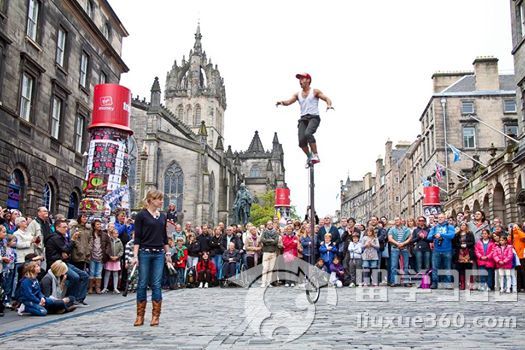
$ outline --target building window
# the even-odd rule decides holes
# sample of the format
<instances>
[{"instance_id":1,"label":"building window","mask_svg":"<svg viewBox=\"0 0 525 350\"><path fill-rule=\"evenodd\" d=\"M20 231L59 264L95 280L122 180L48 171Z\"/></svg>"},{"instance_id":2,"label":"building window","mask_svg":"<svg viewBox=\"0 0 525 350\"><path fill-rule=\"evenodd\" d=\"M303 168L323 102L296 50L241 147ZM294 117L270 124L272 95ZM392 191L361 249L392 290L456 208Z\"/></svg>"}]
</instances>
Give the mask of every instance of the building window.
<instances>
[{"instance_id":1,"label":"building window","mask_svg":"<svg viewBox=\"0 0 525 350\"><path fill-rule=\"evenodd\" d=\"M183 105L181 104L179 104L177 108L177 117L182 121L183 121L184 113L183 109Z\"/></svg>"},{"instance_id":2,"label":"building window","mask_svg":"<svg viewBox=\"0 0 525 350\"><path fill-rule=\"evenodd\" d=\"M84 51L81 56L80 65L80 80L79 82L82 87L87 88L88 77L88 73L89 57Z\"/></svg>"},{"instance_id":3,"label":"building window","mask_svg":"<svg viewBox=\"0 0 525 350\"><path fill-rule=\"evenodd\" d=\"M254 178L257 177L261 177L261 172L258 166L256 165L254 165L250 170L250 177Z\"/></svg>"},{"instance_id":4,"label":"building window","mask_svg":"<svg viewBox=\"0 0 525 350\"><path fill-rule=\"evenodd\" d=\"M62 28L58 28L57 39L56 59L56 63L62 67L64 67L64 63L65 51L67 34L65 30Z\"/></svg>"},{"instance_id":5,"label":"building window","mask_svg":"<svg viewBox=\"0 0 525 350\"><path fill-rule=\"evenodd\" d=\"M106 84L108 80L107 77L107 75L103 72L101 70L99 78L99 84Z\"/></svg>"},{"instance_id":6,"label":"building window","mask_svg":"<svg viewBox=\"0 0 525 350\"><path fill-rule=\"evenodd\" d=\"M75 151L78 153L82 153L83 143L84 128L85 120L84 116L78 114L76 120L75 133L74 137L75 145Z\"/></svg>"},{"instance_id":7,"label":"building window","mask_svg":"<svg viewBox=\"0 0 525 350\"><path fill-rule=\"evenodd\" d=\"M32 103L34 83L35 79L27 73L25 71L22 76L22 90L20 102L20 116L25 120L29 122L30 120Z\"/></svg>"},{"instance_id":8,"label":"building window","mask_svg":"<svg viewBox=\"0 0 525 350\"><path fill-rule=\"evenodd\" d=\"M102 33L104 37L108 40L110 39L111 29L109 23L105 23L102 28Z\"/></svg>"},{"instance_id":9,"label":"building window","mask_svg":"<svg viewBox=\"0 0 525 350\"><path fill-rule=\"evenodd\" d=\"M504 128L505 134L510 136L512 137L516 137L518 134L518 126L516 125L505 125Z\"/></svg>"},{"instance_id":10,"label":"building window","mask_svg":"<svg viewBox=\"0 0 525 350\"><path fill-rule=\"evenodd\" d=\"M93 19L94 11L94 5L92 1L91 0L87 0L86 3L86 7L85 9L88 16Z\"/></svg>"},{"instance_id":11,"label":"building window","mask_svg":"<svg viewBox=\"0 0 525 350\"><path fill-rule=\"evenodd\" d=\"M476 147L475 132L475 127L468 126L464 126L466 127L463 127L463 147L465 148L469 148L471 149Z\"/></svg>"},{"instance_id":12,"label":"building window","mask_svg":"<svg viewBox=\"0 0 525 350\"><path fill-rule=\"evenodd\" d=\"M23 174L19 169L15 169L11 174L9 178L9 182L7 190L8 194L6 204L7 208L12 209L17 209L23 211L23 199L25 195L25 182Z\"/></svg>"},{"instance_id":13,"label":"building window","mask_svg":"<svg viewBox=\"0 0 525 350\"><path fill-rule=\"evenodd\" d=\"M525 1L521 1L515 6L517 6L516 15L516 20L519 32L519 34L521 37L525 36Z\"/></svg>"},{"instance_id":14,"label":"building window","mask_svg":"<svg viewBox=\"0 0 525 350\"><path fill-rule=\"evenodd\" d=\"M0 12L4 14L6 13L6 10L7 0L0 0Z\"/></svg>"},{"instance_id":15,"label":"building window","mask_svg":"<svg viewBox=\"0 0 525 350\"><path fill-rule=\"evenodd\" d=\"M73 191L70 195L69 200L68 212L67 219L76 219L78 212L78 206L79 202L77 193Z\"/></svg>"},{"instance_id":16,"label":"building window","mask_svg":"<svg viewBox=\"0 0 525 350\"><path fill-rule=\"evenodd\" d=\"M35 41L37 40L38 18L39 14L39 10L40 4L38 0L29 0L28 12L27 19L27 26L26 33L28 37Z\"/></svg>"},{"instance_id":17,"label":"building window","mask_svg":"<svg viewBox=\"0 0 525 350\"><path fill-rule=\"evenodd\" d=\"M47 208L48 210L52 212L53 210L53 201L54 199L52 186L48 183L47 182L44 186L43 190L42 199L42 206Z\"/></svg>"},{"instance_id":18,"label":"building window","mask_svg":"<svg viewBox=\"0 0 525 350\"><path fill-rule=\"evenodd\" d=\"M200 124L201 120L201 109L200 105L197 105L195 108L194 121L194 125L197 126Z\"/></svg>"},{"instance_id":19,"label":"building window","mask_svg":"<svg viewBox=\"0 0 525 350\"><path fill-rule=\"evenodd\" d=\"M513 99L508 99L504 100L504 113L515 113L517 112L516 105L516 101Z\"/></svg>"},{"instance_id":20,"label":"building window","mask_svg":"<svg viewBox=\"0 0 525 350\"><path fill-rule=\"evenodd\" d=\"M56 97L53 97L52 107L51 120L51 136L56 139L59 139L60 131L61 116L62 110L62 100L55 96Z\"/></svg>"},{"instance_id":21,"label":"building window","mask_svg":"<svg viewBox=\"0 0 525 350\"><path fill-rule=\"evenodd\" d=\"M166 210L170 203L174 203L179 211L183 212L183 198L184 178L182 170L177 163L174 163L166 170L164 178L164 189L165 201L164 206Z\"/></svg>"},{"instance_id":22,"label":"building window","mask_svg":"<svg viewBox=\"0 0 525 350\"><path fill-rule=\"evenodd\" d=\"M462 107L461 112L463 115L470 114L474 114L475 112L474 105L474 101L462 101Z\"/></svg>"}]
</instances>

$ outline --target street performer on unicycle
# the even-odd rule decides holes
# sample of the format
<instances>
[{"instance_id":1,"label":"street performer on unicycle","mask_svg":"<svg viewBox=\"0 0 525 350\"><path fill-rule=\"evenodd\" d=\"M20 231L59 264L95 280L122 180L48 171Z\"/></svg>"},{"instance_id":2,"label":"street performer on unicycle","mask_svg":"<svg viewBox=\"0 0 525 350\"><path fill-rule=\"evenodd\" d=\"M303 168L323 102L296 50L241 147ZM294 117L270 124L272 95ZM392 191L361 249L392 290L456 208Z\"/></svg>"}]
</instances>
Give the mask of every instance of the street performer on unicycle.
<instances>
[{"instance_id":1,"label":"street performer on unicycle","mask_svg":"<svg viewBox=\"0 0 525 350\"><path fill-rule=\"evenodd\" d=\"M289 100L277 101L276 106L282 105L287 106L299 101L301 112L301 116L298 122L298 129L299 145L307 157L306 169L312 165L320 162L316 141L314 135L320 123L320 115L318 106L319 98L327 103L327 111L333 109L331 100L319 90L311 87L311 76L307 73L300 73L295 76L300 81L301 91L294 94Z\"/></svg>"}]
</instances>

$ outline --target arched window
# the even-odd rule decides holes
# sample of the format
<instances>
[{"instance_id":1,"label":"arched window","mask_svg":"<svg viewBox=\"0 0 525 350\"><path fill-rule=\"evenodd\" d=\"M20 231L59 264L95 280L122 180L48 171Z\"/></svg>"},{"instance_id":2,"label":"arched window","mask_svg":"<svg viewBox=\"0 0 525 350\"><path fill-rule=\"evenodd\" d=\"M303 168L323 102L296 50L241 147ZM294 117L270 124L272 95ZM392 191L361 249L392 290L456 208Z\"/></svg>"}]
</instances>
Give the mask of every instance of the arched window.
<instances>
[{"instance_id":1,"label":"arched window","mask_svg":"<svg viewBox=\"0 0 525 350\"><path fill-rule=\"evenodd\" d=\"M166 169L164 177L164 189L165 201L164 206L166 210L170 202L171 203L175 203L178 211L183 211L183 195L184 179L183 172L180 166L175 161Z\"/></svg>"},{"instance_id":2,"label":"arched window","mask_svg":"<svg viewBox=\"0 0 525 350\"><path fill-rule=\"evenodd\" d=\"M191 105L187 105L186 108L186 112L184 122L189 125L191 124L192 120L192 109Z\"/></svg>"},{"instance_id":3,"label":"arched window","mask_svg":"<svg viewBox=\"0 0 525 350\"><path fill-rule=\"evenodd\" d=\"M8 192L8 196L6 204L7 208L12 209L18 209L23 211L23 200L25 193L25 182L23 174L19 169L15 169L11 174L9 178Z\"/></svg>"},{"instance_id":4,"label":"arched window","mask_svg":"<svg viewBox=\"0 0 525 350\"><path fill-rule=\"evenodd\" d=\"M250 177L261 177L261 173L260 169L257 165L253 165L250 171Z\"/></svg>"},{"instance_id":5,"label":"arched window","mask_svg":"<svg viewBox=\"0 0 525 350\"><path fill-rule=\"evenodd\" d=\"M52 185L50 183L46 183L44 186L42 196L42 206L46 207L50 212L54 212L54 208L53 204L54 198L54 193Z\"/></svg>"},{"instance_id":6,"label":"arched window","mask_svg":"<svg viewBox=\"0 0 525 350\"><path fill-rule=\"evenodd\" d=\"M213 171L210 175L209 180L209 192L208 196L209 204L209 220L208 224L213 225L215 224L214 220L215 216L215 180Z\"/></svg>"},{"instance_id":7,"label":"arched window","mask_svg":"<svg viewBox=\"0 0 525 350\"><path fill-rule=\"evenodd\" d=\"M183 105L181 104L179 104L177 108L176 114L179 119L183 121L184 121L184 116Z\"/></svg>"},{"instance_id":8,"label":"arched window","mask_svg":"<svg viewBox=\"0 0 525 350\"><path fill-rule=\"evenodd\" d=\"M77 193L75 192L73 192L70 194L69 201L68 213L67 218L70 219L75 219L77 215L78 211L78 206L79 202Z\"/></svg>"},{"instance_id":9,"label":"arched window","mask_svg":"<svg viewBox=\"0 0 525 350\"><path fill-rule=\"evenodd\" d=\"M201 121L201 109L200 105L197 104L195 108L194 121L193 125L194 124L196 126L200 125Z\"/></svg>"}]
</instances>

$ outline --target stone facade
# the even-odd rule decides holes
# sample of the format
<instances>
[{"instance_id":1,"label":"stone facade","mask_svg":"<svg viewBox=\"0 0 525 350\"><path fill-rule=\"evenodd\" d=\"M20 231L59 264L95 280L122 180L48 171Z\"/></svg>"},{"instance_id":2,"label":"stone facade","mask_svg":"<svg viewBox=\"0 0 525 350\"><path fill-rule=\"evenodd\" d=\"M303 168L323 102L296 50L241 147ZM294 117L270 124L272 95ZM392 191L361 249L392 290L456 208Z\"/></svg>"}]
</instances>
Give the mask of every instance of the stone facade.
<instances>
[{"instance_id":1,"label":"stone facade","mask_svg":"<svg viewBox=\"0 0 525 350\"><path fill-rule=\"evenodd\" d=\"M85 173L83 156L88 140L87 127L91 121L92 92L95 85L104 82L118 83L121 75L129 69L120 57L123 38L128 36L127 31L106 0L89 0L89 8L87 0L34 0L20 1L0 1L0 110L0 203L12 207L17 207L26 215L35 215L38 206L49 206L52 212L75 216L81 196L81 183Z\"/></svg>"},{"instance_id":2,"label":"stone facade","mask_svg":"<svg viewBox=\"0 0 525 350\"><path fill-rule=\"evenodd\" d=\"M140 206L140 200L147 189L158 188L165 193L165 207L171 202L175 203L184 220L199 224L216 224L221 221L226 223L233 222L232 207L238 187L243 182L254 196L285 183L284 152L275 132L272 151L266 151L261 143L257 130L247 151L233 152L230 146L224 151L224 113L226 109L226 98L224 82L217 67L212 65L201 45L202 37L199 26L195 35L195 43L187 61L183 58L180 67L176 61L166 77L165 104L161 104L161 89L157 77L152 85L150 101L133 99L131 125L134 132L131 142L131 167L129 180L132 192L131 204L136 208Z\"/></svg>"},{"instance_id":3,"label":"stone facade","mask_svg":"<svg viewBox=\"0 0 525 350\"><path fill-rule=\"evenodd\" d=\"M518 121L514 102L516 94L513 75L500 75L498 71L498 59L491 57L478 57L473 62L474 70L466 72L439 72L432 76L434 88L433 94L420 117L421 133L412 144L404 143L392 150L391 143L387 142L385 152L385 163L379 158L376 163L375 185L371 192L375 215L383 215L389 218L401 214L405 217L413 217L423 214L423 180L428 180L442 189L441 198L447 211L457 210L463 206L481 208L480 203L484 203L488 213L501 217L506 221L515 219L516 210L507 204L509 199L515 195L516 181L511 169L514 165L503 162L502 169L507 169L502 173L492 166L495 158L507 159L505 155L511 145L501 133L516 134ZM479 175L483 170L486 178L478 184L466 183L464 179L472 179ZM461 151L460 161L454 162L453 151L446 145L452 145ZM469 193L479 193L482 199L471 197ZM443 176L438 176L437 171L438 167L444 170ZM486 193L478 192L482 188L486 188ZM501 194L506 202L502 205ZM471 159L478 159L480 165ZM494 131L491 127L501 132Z\"/></svg>"}]
</instances>

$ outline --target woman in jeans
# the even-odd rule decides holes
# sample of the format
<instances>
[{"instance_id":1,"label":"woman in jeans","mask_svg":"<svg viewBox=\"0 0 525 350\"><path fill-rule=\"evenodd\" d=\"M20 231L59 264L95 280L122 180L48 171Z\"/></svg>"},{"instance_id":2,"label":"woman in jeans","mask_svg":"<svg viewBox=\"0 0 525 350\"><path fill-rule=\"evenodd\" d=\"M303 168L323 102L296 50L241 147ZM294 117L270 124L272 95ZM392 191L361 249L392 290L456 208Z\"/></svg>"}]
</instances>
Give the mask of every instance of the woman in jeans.
<instances>
[{"instance_id":1,"label":"woman in jeans","mask_svg":"<svg viewBox=\"0 0 525 350\"><path fill-rule=\"evenodd\" d=\"M164 265L166 261L171 264L171 256L166 229L167 220L165 215L160 213L159 209L163 206L163 193L157 190L149 190L144 201L145 208L138 213L135 219L134 256L131 264L138 264L139 273L138 275L137 298L137 314L134 326L142 326L144 322L144 318L147 301L147 288L150 284L152 292L152 318L150 326L158 326L161 310L162 302L161 283Z\"/></svg>"},{"instance_id":2,"label":"woman in jeans","mask_svg":"<svg viewBox=\"0 0 525 350\"><path fill-rule=\"evenodd\" d=\"M99 219L95 219L92 223L92 235L90 251L90 261L89 274L90 272L89 281L89 286L88 293L92 294L94 288L97 295L101 293L102 272L103 266L103 253L109 243L109 237L107 233L102 230L102 224Z\"/></svg>"},{"instance_id":3,"label":"woman in jeans","mask_svg":"<svg viewBox=\"0 0 525 350\"><path fill-rule=\"evenodd\" d=\"M416 259L416 267L415 265L416 272L426 273L430 268L431 256L431 252L430 243L427 239L427 236L430 229L426 224L426 219L423 215L417 218L417 227L413 230L412 239L413 247L413 251Z\"/></svg>"}]
</instances>

